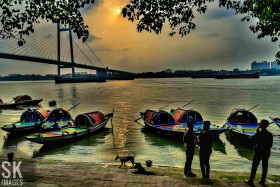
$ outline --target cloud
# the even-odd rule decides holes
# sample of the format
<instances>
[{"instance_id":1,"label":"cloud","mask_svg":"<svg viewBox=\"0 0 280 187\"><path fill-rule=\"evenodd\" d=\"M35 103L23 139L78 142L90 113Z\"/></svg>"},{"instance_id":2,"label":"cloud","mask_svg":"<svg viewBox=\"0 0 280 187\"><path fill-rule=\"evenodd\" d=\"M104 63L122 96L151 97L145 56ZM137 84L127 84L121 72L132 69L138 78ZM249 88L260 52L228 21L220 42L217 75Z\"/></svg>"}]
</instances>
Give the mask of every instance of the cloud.
<instances>
[{"instance_id":1,"label":"cloud","mask_svg":"<svg viewBox=\"0 0 280 187\"><path fill-rule=\"evenodd\" d=\"M120 60L121 64L124 65L129 64L129 60L127 56L126 56Z\"/></svg>"},{"instance_id":2,"label":"cloud","mask_svg":"<svg viewBox=\"0 0 280 187\"><path fill-rule=\"evenodd\" d=\"M215 9L209 12L206 17L208 18L206 19L210 19L213 20L226 18L231 17L235 15L235 11L231 9L219 8L221 9Z\"/></svg>"},{"instance_id":3,"label":"cloud","mask_svg":"<svg viewBox=\"0 0 280 187\"><path fill-rule=\"evenodd\" d=\"M222 36L218 33L202 33L201 36L208 38L214 38Z\"/></svg>"},{"instance_id":4,"label":"cloud","mask_svg":"<svg viewBox=\"0 0 280 187\"><path fill-rule=\"evenodd\" d=\"M127 52L128 51L132 49L130 48L124 48L123 51Z\"/></svg>"},{"instance_id":5,"label":"cloud","mask_svg":"<svg viewBox=\"0 0 280 187\"><path fill-rule=\"evenodd\" d=\"M102 38L92 34L90 34L88 38L87 42L89 42L89 43L94 41L97 40L102 40Z\"/></svg>"},{"instance_id":6,"label":"cloud","mask_svg":"<svg viewBox=\"0 0 280 187\"><path fill-rule=\"evenodd\" d=\"M112 52L113 50L114 49L104 46L98 46L93 48L94 52Z\"/></svg>"}]
</instances>

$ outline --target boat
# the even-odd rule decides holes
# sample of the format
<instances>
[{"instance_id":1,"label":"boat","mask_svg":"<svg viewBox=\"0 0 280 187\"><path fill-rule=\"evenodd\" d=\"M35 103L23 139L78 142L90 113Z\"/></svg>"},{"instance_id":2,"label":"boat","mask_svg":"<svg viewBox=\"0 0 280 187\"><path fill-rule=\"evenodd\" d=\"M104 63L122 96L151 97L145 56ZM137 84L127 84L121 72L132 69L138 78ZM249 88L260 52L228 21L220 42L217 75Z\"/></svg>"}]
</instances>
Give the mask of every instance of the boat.
<instances>
[{"instance_id":1,"label":"boat","mask_svg":"<svg viewBox=\"0 0 280 187\"><path fill-rule=\"evenodd\" d=\"M57 83L73 83L90 82L106 82L107 78L105 77L100 77L90 76L86 77L82 76L79 77L79 76L74 77L70 76L54 76L55 82L55 83L59 84Z\"/></svg>"},{"instance_id":2,"label":"boat","mask_svg":"<svg viewBox=\"0 0 280 187\"><path fill-rule=\"evenodd\" d=\"M191 77L192 79L205 78L215 78L215 75L192 75Z\"/></svg>"},{"instance_id":3,"label":"boat","mask_svg":"<svg viewBox=\"0 0 280 187\"><path fill-rule=\"evenodd\" d=\"M14 99L16 104L21 105L38 105L43 99L34 100L28 95L20 95L14 98L12 99Z\"/></svg>"},{"instance_id":4,"label":"boat","mask_svg":"<svg viewBox=\"0 0 280 187\"><path fill-rule=\"evenodd\" d=\"M280 119L278 118L270 117L269 115L269 117L273 122L274 123L279 127L280 127Z\"/></svg>"},{"instance_id":5,"label":"boat","mask_svg":"<svg viewBox=\"0 0 280 187\"><path fill-rule=\"evenodd\" d=\"M248 110L244 109L240 109L234 108L236 109L233 109L224 126L224 128L227 128L226 134L228 139L232 142L236 142L245 145L252 146L252 142L251 140L258 130L258 125L256 116L251 112Z\"/></svg>"},{"instance_id":6,"label":"boat","mask_svg":"<svg viewBox=\"0 0 280 187\"><path fill-rule=\"evenodd\" d=\"M168 112L160 110L159 111L153 110L149 110L149 109L144 112L141 112L140 115L142 119L144 122L146 129L160 136L162 136L171 140L175 141L182 142L183 140L184 133L188 130L187 124L177 123L172 116ZM195 134L199 135L200 131L199 131L195 131Z\"/></svg>"},{"instance_id":7,"label":"boat","mask_svg":"<svg viewBox=\"0 0 280 187\"><path fill-rule=\"evenodd\" d=\"M68 127L66 126L71 126L73 122L74 121L69 112L66 108L62 107L63 108L57 108L51 111L47 119L41 124L41 128L45 131L49 131L54 129L54 126L56 121L60 124L61 128Z\"/></svg>"},{"instance_id":8,"label":"boat","mask_svg":"<svg viewBox=\"0 0 280 187\"><path fill-rule=\"evenodd\" d=\"M171 112L171 114L175 121L178 123L186 124L186 125L191 121L195 122L194 125L194 132L203 130L203 123L204 125L203 119L200 113L194 110L186 110L179 108L175 109L177 110L172 109ZM226 128L224 128L214 125L211 124L210 127L209 131L215 136L217 137L222 133L226 131Z\"/></svg>"},{"instance_id":9,"label":"boat","mask_svg":"<svg viewBox=\"0 0 280 187\"><path fill-rule=\"evenodd\" d=\"M100 111L95 111L97 112L92 112L88 113L80 114L75 118L74 124L73 126L54 131L52 131L44 133L40 133L29 136L24 137L30 141L41 144L56 144L64 142L70 142L93 134L103 129L109 120L113 117L113 113L104 116Z\"/></svg>"},{"instance_id":10,"label":"boat","mask_svg":"<svg viewBox=\"0 0 280 187\"><path fill-rule=\"evenodd\" d=\"M218 79L231 79L246 78L259 78L259 72L255 72L257 73L245 74L232 74L216 75L215 78Z\"/></svg>"},{"instance_id":11,"label":"boat","mask_svg":"<svg viewBox=\"0 0 280 187\"><path fill-rule=\"evenodd\" d=\"M130 76L112 76L110 77L109 75L108 80L134 80L135 79L133 75L128 75Z\"/></svg>"},{"instance_id":12,"label":"boat","mask_svg":"<svg viewBox=\"0 0 280 187\"><path fill-rule=\"evenodd\" d=\"M20 121L8 125L4 125L2 128L2 130L6 131L12 134L22 134L34 131L40 129L41 125L48 116L49 115L47 111L41 108L39 109L29 109L22 113L21 118L20 116Z\"/></svg>"},{"instance_id":13,"label":"boat","mask_svg":"<svg viewBox=\"0 0 280 187\"><path fill-rule=\"evenodd\" d=\"M0 98L0 109L4 109L17 108L18 104L14 103L4 103Z\"/></svg>"}]
</instances>

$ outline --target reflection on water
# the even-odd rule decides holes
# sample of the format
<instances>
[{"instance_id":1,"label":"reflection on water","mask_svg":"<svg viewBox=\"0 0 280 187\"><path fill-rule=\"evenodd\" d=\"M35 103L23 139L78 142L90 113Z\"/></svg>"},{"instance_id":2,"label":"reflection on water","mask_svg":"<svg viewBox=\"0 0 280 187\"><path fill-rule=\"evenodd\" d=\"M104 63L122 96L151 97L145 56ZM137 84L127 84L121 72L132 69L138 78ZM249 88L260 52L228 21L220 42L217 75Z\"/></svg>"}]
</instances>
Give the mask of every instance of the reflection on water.
<instances>
[{"instance_id":1,"label":"reflection on water","mask_svg":"<svg viewBox=\"0 0 280 187\"><path fill-rule=\"evenodd\" d=\"M233 108L249 108L257 104L261 104L252 111L259 120L266 119L270 116L280 116L277 109L280 104L279 96L280 90L279 83L280 77L263 77L259 79L237 80L193 79L185 78L163 79L148 79L129 81L109 81L103 84L93 83L65 84L55 84L51 81L33 82L0 82L2 100L9 101L17 95L29 94L32 98L44 98L40 106L47 110L55 109L49 106L49 101L57 100L57 107L71 108L77 104L82 103L70 111L74 119L79 114L98 110L106 114L110 113L114 110L113 126L110 122L105 126L110 130L70 144L52 148L45 149L40 145L27 141L22 137L9 140L5 142L2 137L6 135L5 131L0 130L0 154L4 155L9 151L14 151L16 155L23 151L26 157L32 157L34 151L39 151L35 158L70 161L113 162L116 155L128 155L136 153L135 161L143 163L147 160L153 160L156 165L184 166L185 156L183 145L142 131L143 123L140 119L138 124L133 121L140 117L139 113L148 109L156 109L169 105L164 110L169 111L185 104L192 100L196 100L185 108L197 110L205 120L222 127ZM218 141L213 141L213 152L210 159L212 169L233 170L250 172L253 150L229 143L223 133ZM271 155L269 169L269 173L277 173L280 160L280 128L273 124L267 129L274 134L274 143ZM22 112L29 107L24 105L22 110L0 110L0 127L18 121ZM199 168L198 149L193 162L193 168Z\"/></svg>"}]
</instances>

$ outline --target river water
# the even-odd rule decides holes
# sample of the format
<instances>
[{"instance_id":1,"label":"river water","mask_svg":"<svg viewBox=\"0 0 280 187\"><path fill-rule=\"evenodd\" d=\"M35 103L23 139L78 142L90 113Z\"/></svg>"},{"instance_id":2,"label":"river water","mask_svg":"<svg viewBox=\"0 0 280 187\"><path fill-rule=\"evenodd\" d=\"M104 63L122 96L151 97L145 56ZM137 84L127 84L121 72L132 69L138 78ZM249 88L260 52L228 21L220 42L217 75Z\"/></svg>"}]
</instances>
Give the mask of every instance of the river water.
<instances>
[{"instance_id":1,"label":"river water","mask_svg":"<svg viewBox=\"0 0 280 187\"><path fill-rule=\"evenodd\" d=\"M133 81L110 81L101 83L56 84L52 81L28 82L0 82L0 97L4 102L8 102L18 95L27 94L35 99L44 98L41 104L42 108L51 110L55 107L49 107L48 102L52 100L57 100L57 107L63 107L70 108L77 104L82 103L70 111L74 119L79 114L98 110L106 114L114 111L113 123L108 122L106 130L96 135L77 142L51 149L41 149L41 145L27 141L22 137L12 139L5 142L3 137L7 134L0 129L0 155L4 156L8 152L13 151L17 157L32 157L34 151L40 150L36 155L35 159L103 163L119 163L114 160L117 153L121 155L132 155L136 153L135 161L143 163L147 160L153 160L153 164L183 167L185 160L183 145L143 131L143 122L135 123L134 120L140 117L139 113L148 109L157 109L169 104L164 110L169 111L173 108L180 107L194 99L196 100L187 107L200 112L204 120L208 120L217 125L222 126L234 107L248 109L259 103L259 106L252 110L258 119L269 119L268 116L280 117L280 93L280 77L262 77L258 79L226 80L181 78L159 79L137 79ZM211 169L233 171L250 171L253 155L253 149L230 143L222 133L219 141L214 142L210 163ZM280 158L280 128L272 123L268 129L274 134L274 142L269 163L269 174L279 174ZM2 110L0 114L0 126L17 121L24 110ZM193 163L193 168L199 168L198 149L196 151Z\"/></svg>"}]
</instances>

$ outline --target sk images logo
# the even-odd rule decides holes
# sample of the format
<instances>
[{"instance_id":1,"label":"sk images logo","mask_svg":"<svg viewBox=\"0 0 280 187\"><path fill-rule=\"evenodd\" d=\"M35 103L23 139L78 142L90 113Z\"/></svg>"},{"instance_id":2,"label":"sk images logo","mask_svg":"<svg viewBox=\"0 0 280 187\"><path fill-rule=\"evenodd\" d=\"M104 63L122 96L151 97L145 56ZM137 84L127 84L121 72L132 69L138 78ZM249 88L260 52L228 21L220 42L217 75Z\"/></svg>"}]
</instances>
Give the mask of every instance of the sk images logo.
<instances>
[{"instance_id":1,"label":"sk images logo","mask_svg":"<svg viewBox=\"0 0 280 187\"><path fill-rule=\"evenodd\" d=\"M20 167L22 163L22 161L13 161L11 162L7 161L3 161L1 165L1 171L2 169L1 176L1 186L22 186L23 184L23 178L22 174L20 170Z\"/></svg>"}]
</instances>

